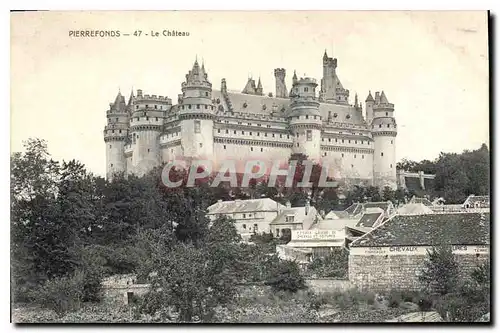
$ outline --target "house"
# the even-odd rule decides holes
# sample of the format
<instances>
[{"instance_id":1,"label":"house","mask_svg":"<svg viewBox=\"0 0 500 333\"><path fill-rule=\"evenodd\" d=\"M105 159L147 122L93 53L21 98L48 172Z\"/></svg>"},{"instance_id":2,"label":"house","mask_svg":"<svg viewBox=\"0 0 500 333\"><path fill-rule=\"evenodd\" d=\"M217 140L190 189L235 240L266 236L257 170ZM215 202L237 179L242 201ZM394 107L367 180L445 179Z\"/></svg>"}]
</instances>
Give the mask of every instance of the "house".
<instances>
[{"instance_id":1,"label":"house","mask_svg":"<svg viewBox=\"0 0 500 333\"><path fill-rule=\"evenodd\" d=\"M243 239L248 239L254 233L270 232L270 223L287 207L269 198L261 198L259 199L224 201L220 200L216 203L208 207L208 213L207 215L211 221L215 220L218 216L226 216L235 220L235 225L237 232L241 235Z\"/></svg>"},{"instance_id":2,"label":"house","mask_svg":"<svg viewBox=\"0 0 500 333\"><path fill-rule=\"evenodd\" d=\"M310 205L309 200L304 207L291 207L289 201L286 206L274 220L270 224L271 230L276 237L280 237L287 233L291 235L291 230L308 230L314 222L321 219L320 215L316 208Z\"/></svg>"},{"instance_id":3,"label":"house","mask_svg":"<svg viewBox=\"0 0 500 333\"><path fill-rule=\"evenodd\" d=\"M421 215L396 215L369 232L350 243L349 266L349 280L361 289L378 290L400 289L409 290L419 290L422 286L418 279L418 275L424 266L428 251L434 247L444 245L451 246L459 266L459 272L463 275L469 275L472 270L480 264L489 260L490 234L490 214L481 212L462 212L458 213L427 214Z\"/></svg>"},{"instance_id":4,"label":"house","mask_svg":"<svg viewBox=\"0 0 500 333\"><path fill-rule=\"evenodd\" d=\"M465 208L489 208L490 206L490 197L488 196L482 196L470 195L465 201L463 204L464 209Z\"/></svg>"}]
</instances>

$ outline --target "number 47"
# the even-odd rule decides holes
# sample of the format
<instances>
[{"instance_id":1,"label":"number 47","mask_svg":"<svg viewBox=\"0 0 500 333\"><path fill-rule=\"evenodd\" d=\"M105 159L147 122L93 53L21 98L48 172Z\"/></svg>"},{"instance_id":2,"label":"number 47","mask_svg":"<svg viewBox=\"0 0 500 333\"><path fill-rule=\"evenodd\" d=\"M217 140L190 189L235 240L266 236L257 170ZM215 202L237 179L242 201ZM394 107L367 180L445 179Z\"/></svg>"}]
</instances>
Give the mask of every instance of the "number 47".
<instances>
[{"instance_id":1,"label":"number 47","mask_svg":"<svg viewBox=\"0 0 500 333\"><path fill-rule=\"evenodd\" d=\"M142 32L141 30L137 30L134 32L134 36L140 36Z\"/></svg>"}]
</instances>

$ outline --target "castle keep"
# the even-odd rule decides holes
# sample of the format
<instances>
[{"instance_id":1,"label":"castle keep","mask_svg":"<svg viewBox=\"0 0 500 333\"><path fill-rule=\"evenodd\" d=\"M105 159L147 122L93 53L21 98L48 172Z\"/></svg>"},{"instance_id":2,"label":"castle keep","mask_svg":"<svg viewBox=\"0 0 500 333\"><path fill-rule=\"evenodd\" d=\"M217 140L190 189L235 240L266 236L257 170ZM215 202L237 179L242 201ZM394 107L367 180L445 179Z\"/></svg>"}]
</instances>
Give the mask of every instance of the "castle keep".
<instances>
[{"instance_id":1,"label":"castle keep","mask_svg":"<svg viewBox=\"0 0 500 333\"><path fill-rule=\"evenodd\" d=\"M353 104L349 104L349 90L343 87L337 74L337 59L329 58L325 50L323 58L323 77L318 91L318 84L315 78L292 76L292 88L288 91L285 83L286 71L282 68L275 69L276 89L274 94L264 94L260 78L257 84L250 78L241 93L228 91L225 78L221 80L220 90L213 90L205 67L196 61L181 85L182 94L178 95L176 105L169 97L144 94L142 90L132 93L128 101L119 93L107 112L107 124L104 130L104 140L106 144L107 178L118 172L132 173L140 175L165 162L181 158L201 158L213 160L217 163L229 159L238 161L257 160L286 162L292 153L303 153L311 160L328 165L329 175L335 179L395 188L397 180L395 154L397 127L394 115L394 105L389 102L384 92L368 93L365 103L365 112L356 94Z\"/></svg>"}]
</instances>

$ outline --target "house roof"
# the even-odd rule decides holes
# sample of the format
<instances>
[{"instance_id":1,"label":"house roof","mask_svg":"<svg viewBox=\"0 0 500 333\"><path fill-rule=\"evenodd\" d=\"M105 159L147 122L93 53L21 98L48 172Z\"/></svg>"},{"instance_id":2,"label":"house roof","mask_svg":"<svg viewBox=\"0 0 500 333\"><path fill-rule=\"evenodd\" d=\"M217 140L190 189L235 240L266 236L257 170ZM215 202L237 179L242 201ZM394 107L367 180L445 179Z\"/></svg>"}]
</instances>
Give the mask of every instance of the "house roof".
<instances>
[{"instance_id":1,"label":"house roof","mask_svg":"<svg viewBox=\"0 0 500 333\"><path fill-rule=\"evenodd\" d=\"M402 206L397 209L396 213L400 215L413 215L428 214L432 214L433 210L424 204L422 203L410 203Z\"/></svg>"},{"instance_id":2,"label":"house roof","mask_svg":"<svg viewBox=\"0 0 500 333\"><path fill-rule=\"evenodd\" d=\"M286 208L282 210L282 211L270 224L274 225L279 224L291 224L302 223L308 218L316 216L317 214L316 208L310 205L309 211L307 215L305 213L305 207L298 207ZM286 219L287 216L294 216L293 222L287 222Z\"/></svg>"},{"instance_id":3,"label":"house roof","mask_svg":"<svg viewBox=\"0 0 500 333\"><path fill-rule=\"evenodd\" d=\"M383 211L387 211L392 204L389 202L367 202L362 204L364 209L371 208L379 208L383 210Z\"/></svg>"},{"instance_id":4,"label":"house roof","mask_svg":"<svg viewBox=\"0 0 500 333\"><path fill-rule=\"evenodd\" d=\"M387 221L360 238L350 245L354 247L390 246L409 245L417 246L450 245L481 245L490 244L490 213L450 213L448 214L404 215L397 215Z\"/></svg>"},{"instance_id":5,"label":"house roof","mask_svg":"<svg viewBox=\"0 0 500 333\"><path fill-rule=\"evenodd\" d=\"M349 214L345 211L330 211L325 217L325 219L339 219L348 218Z\"/></svg>"},{"instance_id":6,"label":"house roof","mask_svg":"<svg viewBox=\"0 0 500 333\"><path fill-rule=\"evenodd\" d=\"M323 230L338 230L343 229L346 227L354 227L359 221L359 219L346 219L340 218L342 219L327 219L321 220L317 223L312 225L310 229Z\"/></svg>"},{"instance_id":7,"label":"house roof","mask_svg":"<svg viewBox=\"0 0 500 333\"><path fill-rule=\"evenodd\" d=\"M416 197L414 196L410 201L410 203L417 204L422 204L426 206L431 206L433 205L431 201L426 198Z\"/></svg>"},{"instance_id":8,"label":"house roof","mask_svg":"<svg viewBox=\"0 0 500 333\"><path fill-rule=\"evenodd\" d=\"M277 211L279 206L280 209L284 209L286 207L269 198L260 198L262 199L239 200L218 202L208 207L208 214L226 214L235 213L252 212L273 211Z\"/></svg>"},{"instance_id":9,"label":"house roof","mask_svg":"<svg viewBox=\"0 0 500 333\"><path fill-rule=\"evenodd\" d=\"M367 213L363 214L363 215L355 227L366 227L371 228L380 217L383 213L381 212L377 212L373 213Z\"/></svg>"},{"instance_id":10,"label":"house roof","mask_svg":"<svg viewBox=\"0 0 500 333\"><path fill-rule=\"evenodd\" d=\"M474 206L477 204L479 204L484 207L489 207L490 205L490 197L488 196L481 196L471 195L465 200L464 205L469 204Z\"/></svg>"},{"instance_id":11,"label":"house roof","mask_svg":"<svg viewBox=\"0 0 500 333\"><path fill-rule=\"evenodd\" d=\"M353 204L344 210L346 212L350 215L355 215L361 212L362 211L362 207L360 203L355 203Z\"/></svg>"}]
</instances>

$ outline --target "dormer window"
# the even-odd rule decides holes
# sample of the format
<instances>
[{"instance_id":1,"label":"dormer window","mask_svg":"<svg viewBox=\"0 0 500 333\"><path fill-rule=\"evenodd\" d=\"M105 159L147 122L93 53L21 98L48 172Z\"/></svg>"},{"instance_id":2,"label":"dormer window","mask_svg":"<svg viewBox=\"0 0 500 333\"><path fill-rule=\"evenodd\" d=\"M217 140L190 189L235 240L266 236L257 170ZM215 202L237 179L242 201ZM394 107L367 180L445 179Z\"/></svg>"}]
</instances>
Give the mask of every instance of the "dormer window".
<instances>
[{"instance_id":1,"label":"dormer window","mask_svg":"<svg viewBox=\"0 0 500 333\"><path fill-rule=\"evenodd\" d=\"M346 119L350 119L351 116L348 114L347 116L346 114Z\"/></svg>"},{"instance_id":2,"label":"dormer window","mask_svg":"<svg viewBox=\"0 0 500 333\"><path fill-rule=\"evenodd\" d=\"M287 217L286 215L285 221L286 223L290 223L294 222L294 215L288 215Z\"/></svg>"},{"instance_id":3,"label":"dormer window","mask_svg":"<svg viewBox=\"0 0 500 333\"><path fill-rule=\"evenodd\" d=\"M334 113L333 117L335 118L339 115L337 113Z\"/></svg>"},{"instance_id":4,"label":"dormer window","mask_svg":"<svg viewBox=\"0 0 500 333\"><path fill-rule=\"evenodd\" d=\"M245 101L243 104L243 108L246 108L248 105Z\"/></svg>"}]
</instances>

